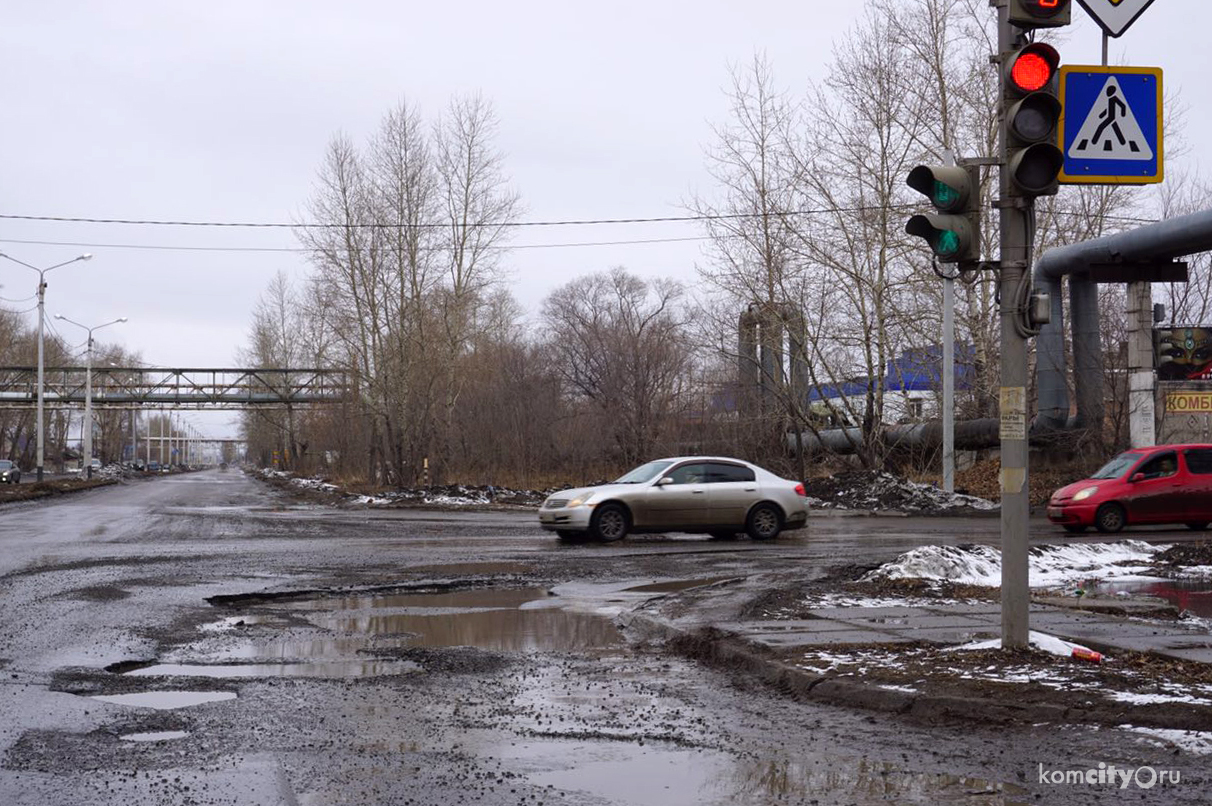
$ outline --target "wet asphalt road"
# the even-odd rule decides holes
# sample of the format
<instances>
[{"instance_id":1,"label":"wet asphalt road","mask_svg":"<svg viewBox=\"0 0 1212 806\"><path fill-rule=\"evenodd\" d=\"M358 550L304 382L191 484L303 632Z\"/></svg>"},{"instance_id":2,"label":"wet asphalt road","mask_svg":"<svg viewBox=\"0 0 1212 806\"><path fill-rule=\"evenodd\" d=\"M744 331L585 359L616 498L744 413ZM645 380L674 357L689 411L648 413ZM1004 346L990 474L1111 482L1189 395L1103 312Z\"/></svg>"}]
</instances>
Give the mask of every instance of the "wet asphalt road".
<instances>
[{"instance_id":1,"label":"wet asphalt road","mask_svg":"<svg viewBox=\"0 0 1212 806\"><path fill-rule=\"evenodd\" d=\"M1205 762L1121 731L1069 726L934 725L793 701L738 676L702 668L617 630L611 617L678 587L670 581L819 573L832 564L882 561L921 543L997 542L997 518L940 519L824 516L774 544L718 543L687 536L646 536L619 544L563 546L534 526L534 514L333 510L299 505L234 470L150 479L0 510L0 804L536 804L1206 803ZM1040 784L1038 771L1097 768L1100 763L1181 771L1181 785L1120 793L1105 786ZM1134 534L1164 541L1193 538L1184 531ZM1039 539L1061 539L1046 523L1035 524Z\"/></svg>"}]
</instances>

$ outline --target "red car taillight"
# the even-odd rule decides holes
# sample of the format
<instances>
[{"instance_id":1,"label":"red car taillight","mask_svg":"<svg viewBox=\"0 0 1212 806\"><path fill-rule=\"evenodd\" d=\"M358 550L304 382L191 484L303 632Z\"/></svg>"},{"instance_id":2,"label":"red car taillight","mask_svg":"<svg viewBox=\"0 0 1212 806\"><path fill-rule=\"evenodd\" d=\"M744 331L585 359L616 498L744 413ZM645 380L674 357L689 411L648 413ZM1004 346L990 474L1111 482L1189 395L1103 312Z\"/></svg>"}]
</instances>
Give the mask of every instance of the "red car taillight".
<instances>
[{"instance_id":1,"label":"red car taillight","mask_svg":"<svg viewBox=\"0 0 1212 806\"><path fill-rule=\"evenodd\" d=\"M806 497L806 491L804 485L801 483L797 483L795 490L796 494L802 497Z\"/></svg>"}]
</instances>

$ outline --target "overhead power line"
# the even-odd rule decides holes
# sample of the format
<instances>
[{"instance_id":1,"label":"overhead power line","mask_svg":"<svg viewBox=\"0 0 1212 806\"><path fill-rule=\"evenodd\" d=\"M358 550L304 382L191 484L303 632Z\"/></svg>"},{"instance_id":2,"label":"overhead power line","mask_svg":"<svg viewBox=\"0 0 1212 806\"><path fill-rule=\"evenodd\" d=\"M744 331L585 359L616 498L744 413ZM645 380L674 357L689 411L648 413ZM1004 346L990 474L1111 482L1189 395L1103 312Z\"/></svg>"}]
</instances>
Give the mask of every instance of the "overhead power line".
<instances>
[{"instance_id":1,"label":"overhead power line","mask_svg":"<svg viewBox=\"0 0 1212 806\"><path fill-rule=\"evenodd\" d=\"M758 213L706 214L679 216L549 220L502 222L484 222L470 226L489 228L512 228L687 223L734 220L754 220L767 217L782 218L817 215L908 210L920 207L918 203L889 204L836 208L818 208ZM194 227L203 228L318 229L396 229L401 228L446 229L450 223L434 223L407 224L387 222L324 223L306 222L299 223L271 222L209 221L52 216L0 213L0 220L115 225ZM1102 216L1104 220L1131 223L1154 223L1159 219L1128 216ZM240 251L295 251L283 248L247 248ZM516 248L540 248L564 246L565 244L534 244ZM651 241L621 241L602 244L660 242L679 239L655 239ZM1053 215L1086 216L1082 212L1058 210ZM594 243L575 243L568 246L599 245ZM33 241L7 241L11 242L40 243ZM201 250L209 247L194 247Z\"/></svg>"},{"instance_id":2,"label":"overhead power line","mask_svg":"<svg viewBox=\"0 0 1212 806\"><path fill-rule=\"evenodd\" d=\"M173 251L295 253L303 254L316 251L305 247L254 247L169 245L32 240L0 238L0 243L11 243L29 245L81 247ZM709 236L693 236L687 237L620 240L616 241L576 242L541 244L519 244L507 246L512 250L635 245L686 242L709 240Z\"/></svg>"},{"instance_id":3,"label":"overhead power line","mask_svg":"<svg viewBox=\"0 0 1212 806\"><path fill-rule=\"evenodd\" d=\"M438 222L411 224L384 222L325 223L241 222L108 218L0 214L0 220L8 220L119 225L237 228L334 229L395 229L399 228L446 229L451 224ZM470 226L490 228L509 228L674 223L689 223L709 221L755 219L766 217L776 218L846 212L869 212L898 209L913 209L920 204L884 205L844 208L829 208L761 213L714 214L677 216L526 221L514 222L482 222Z\"/></svg>"}]
</instances>

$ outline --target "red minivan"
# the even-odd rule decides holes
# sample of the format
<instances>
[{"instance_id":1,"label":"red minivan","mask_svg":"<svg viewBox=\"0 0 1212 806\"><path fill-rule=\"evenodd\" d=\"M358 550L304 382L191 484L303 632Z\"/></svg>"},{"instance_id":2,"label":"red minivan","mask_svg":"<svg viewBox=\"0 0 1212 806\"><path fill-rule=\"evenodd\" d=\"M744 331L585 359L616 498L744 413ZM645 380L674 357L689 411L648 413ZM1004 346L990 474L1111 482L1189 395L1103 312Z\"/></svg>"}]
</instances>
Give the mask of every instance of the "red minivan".
<instances>
[{"instance_id":1,"label":"red minivan","mask_svg":"<svg viewBox=\"0 0 1212 806\"><path fill-rule=\"evenodd\" d=\"M1182 523L1195 530L1204 530L1212 520L1212 445L1202 444L1158 446L1131 450L1118 455L1088 479L1061 488L1052 495L1047 508L1047 518L1070 532L1079 533L1092 526L1105 533L1119 532L1125 525Z\"/></svg>"}]
</instances>

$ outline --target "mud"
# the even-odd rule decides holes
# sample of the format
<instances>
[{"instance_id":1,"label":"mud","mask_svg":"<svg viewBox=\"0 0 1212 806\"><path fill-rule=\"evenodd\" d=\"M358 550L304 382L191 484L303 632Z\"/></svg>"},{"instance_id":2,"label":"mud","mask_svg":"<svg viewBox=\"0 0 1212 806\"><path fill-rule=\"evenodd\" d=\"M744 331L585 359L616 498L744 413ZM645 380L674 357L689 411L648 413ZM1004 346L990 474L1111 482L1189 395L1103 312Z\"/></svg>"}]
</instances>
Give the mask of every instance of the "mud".
<instances>
[{"instance_id":1,"label":"mud","mask_svg":"<svg viewBox=\"0 0 1212 806\"><path fill-rule=\"evenodd\" d=\"M533 612L570 611L610 623L655 607L734 619L740 607L788 575L802 590L840 558L859 563L884 561L923 537L902 523L875 538L843 518L768 546L717 546L692 538L655 536L614 546L561 547L524 517L413 514L296 509L270 513L274 496L253 483L210 485L206 473L104 490L106 507L62 503L42 517L26 509L1 582L8 610L0 634L8 665L0 695L8 719L0 727L0 802L8 804L287 804L388 803L433 805L693 803L718 804L1036 803L1075 806L1108 802L1105 791L1036 785L1036 765L1083 766L1099 762L1180 767L1185 787L1149 795L1143 802L1194 804L1206 801L1206 761L1156 739L1069 724L965 720L838 707L788 696L740 661L712 666L688 660L630 626L617 643L580 650L411 645L421 629L344 632L342 619L507 614L511 631ZM203 677L138 675L152 664L193 666L286 665L326 660L417 665L421 669L399 675ZM141 693L176 698L188 691L236 698L161 710L92 699ZM928 539L972 540L984 521L958 519ZM129 596L93 601L73 591L128 590ZM178 738L138 742L124 736L168 733ZM626 590L655 585L681 590ZM104 535L85 536L104 523Z\"/></svg>"}]
</instances>

